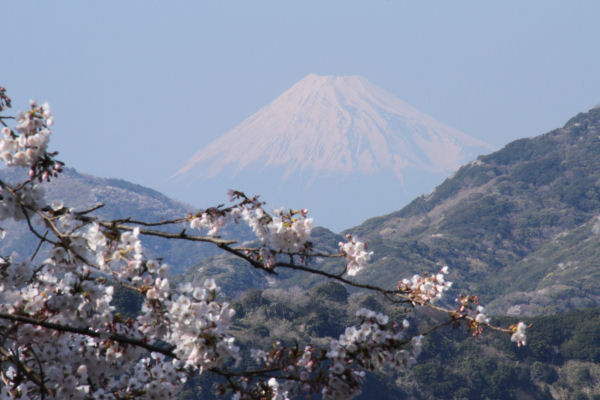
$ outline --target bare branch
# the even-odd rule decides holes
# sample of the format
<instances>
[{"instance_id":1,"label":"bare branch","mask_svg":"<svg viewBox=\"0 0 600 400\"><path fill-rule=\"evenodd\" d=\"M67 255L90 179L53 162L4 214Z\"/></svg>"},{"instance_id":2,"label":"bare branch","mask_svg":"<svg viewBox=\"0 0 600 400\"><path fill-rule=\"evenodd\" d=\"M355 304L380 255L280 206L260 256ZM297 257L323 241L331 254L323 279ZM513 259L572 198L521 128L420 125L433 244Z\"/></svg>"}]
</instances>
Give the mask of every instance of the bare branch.
<instances>
[{"instance_id":1,"label":"bare branch","mask_svg":"<svg viewBox=\"0 0 600 400\"><path fill-rule=\"evenodd\" d=\"M49 231L47 229L46 232L44 234L42 240L41 238L33 254L31 255L30 260L31 261L33 261L35 257L41 248L41 247L46 240L46 237Z\"/></svg>"},{"instance_id":2,"label":"bare branch","mask_svg":"<svg viewBox=\"0 0 600 400\"><path fill-rule=\"evenodd\" d=\"M402 296L402 292L398 290L394 290L384 289L380 287L367 284L363 284L351 281L338 274L334 274L321 270L301 265L279 262L274 265L274 267L290 268L288 269L298 270L313 274L318 275L324 276L330 279L333 279L346 284L353 287L365 289L382 293L383 294L393 294L398 296Z\"/></svg>"}]
</instances>

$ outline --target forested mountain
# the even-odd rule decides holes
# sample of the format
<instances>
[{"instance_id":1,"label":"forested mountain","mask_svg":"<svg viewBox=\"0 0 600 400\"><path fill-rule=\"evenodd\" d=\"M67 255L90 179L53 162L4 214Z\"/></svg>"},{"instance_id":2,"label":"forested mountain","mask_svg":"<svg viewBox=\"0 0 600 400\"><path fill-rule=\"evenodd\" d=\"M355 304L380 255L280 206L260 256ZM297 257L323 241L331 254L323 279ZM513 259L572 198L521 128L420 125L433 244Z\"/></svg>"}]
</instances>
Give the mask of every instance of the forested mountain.
<instances>
[{"instance_id":1,"label":"forested mountain","mask_svg":"<svg viewBox=\"0 0 600 400\"><path fill-rule=\"evenodd\" d=\"M507 337L489 330L475 339L464 329L443 329L426 338L425 349L416 366L398 378L379 372L369 375L361 398L462 399L600 399L599 307L600 278L600 107L573 117L561 128L533 138L518 140L461 168L429 194L416 199L406 207L389 215L373 218L347 231L367 241L375 256L372 264L354 279L389 287L402 278L425 271L433 271L446 264L451 267L455 293L477 293L489 310L494 324L507 325L518 315L530 324L527 347L516 348ZM236 296L237 326L246 347L265 343L275 337L285 341L318 341L321 336L337 337L347 325L354 323L352 312L360 306L389 314L394 319L403 318L403 310L373 295L344 289L341 285L303 274L284 273L274 280L225 256L204 261L198 269L186 271L183 280L198 280L216 273L230 294ZM316 229L315 241L332 250L342 237L324 229ZM411 320L422 329L439 321L440 315L424 313ZM256 288L245 292L235 285L233 269ZM342 268L338 261L320 261L321 268L333 271ZM192 399L198 393L191 382L187 394ZM293 287L308 288L308 294Z\"/></svg>"},{"instance_id":2,"label":"forested mountain","mask_svg":"<svg viewBox=\"0 0 600 400\"><path fill-rule=\"evenodd\" d=\"M374 255L372 264L355 278L361 281L389 286L414 273L437 270L443 265L449 265L456 292L477 293L493 313L516 315L544 314L600 305L600 146L600 107L573 117L563 127L540 136L515 141L495 153L483 156L461 168L429 194L418 198L397 212L367 220L362 224L346 231L367 242ZM233 278L230 273L233 269L246 275L257 287L311 287L321 282L320 278L299 274L282 274L278 279L267 282L262 274L226 256L204 262L198 269L188 271L185 279L196 279L217 273L222 282ZM315 242L333 250L342 237L324 229L315 230ZM335 259L322 262L322 268L333 270L341 266ZM234 295L241 290L238 286L227 285Z\"/></svg>"},{"instance_id":3,"label":"forested mountain","mask_svg":"<svg viewBox=\"0 0 600 400\"><path fill-rule=\"evenodd\" d=\"M600 399L600 308L569 311L561 314L524 318L529 325L527 346L518 347L505 335L488 329L479 337L473 338L465 327L446 327L424 338L424 349L416 365L398 376L380 369L368 374L360 399L401 399L424 400L450 399L463 400L507 400L511 399L536 400L595 400ZM359 308L364 307L385 313L395 320L401 320L406 316L402 309L379 297L363 293L350 293L340 284L326 281L307 291L274 289L250 290L233 303L236 313L233 329L240 339L238 342L246 352L251 348L268 348L275 338L286 343L324 343L324 337L337 337L346 327L356 323L354 314ZM181 399L220 399L214 393L214 377L206 376L190 381ZM440 321L440 315L434 312L422 312L417 315L409 314L412 333L416 329L422 331ZM492 323L506 327L515 320L510 317L492 317Z\"/></svg>"},{"instance_id":4,"label":"forested mountain","mask_svg":"<svg viewBox=\"0 0 600 400\"><path fill-rule=\"evenodd\" d=\"M453 280L476 293L498 314L542 314L600 304L600 107L573 117L561 128L533 138L517 140L498 151L465 165L428 195L419 197L404 208L392 214L371 219L349 231L367 241L376 256L374 263L360 278L364 280L384 283L411 273L433 269L445 263L454 271Z\"/></svg>"},{"instance_id":5,"label":"forested mountain","mask_svg":"<svg viewBox=\"0 0 600 400\"><path fill-rule=\"evenodd\" d=\"M533 325L528 331L528 346L516 349L507 337L488 332L474 340L462 329L446 329L429 336L417 366L396 379L381 372L368 377L363 398L468 399L600 399L600 361L599 338L600 274L600 107L570 119L564 127L536 137L512 142L503 149L465 165L427 196L421 196L397 212L368 220L347 232L367 242L374 255L371 265L352 279L392 288L401 278L449 264L455 292L478 294L496 324L508 324L517 314ZM191 266L178 280L197 281L212 276L232 299L237 313L234 326L245 350L274 340L314 342L339 335L347 325L354 324L353 314L360 306L387 313L393 320L403 318L403 310L373 295L352 290L314 276L288 272L269 278L242 261L217 253L215 248L191 243L146 240L149 256L161 255L180 272ZM68 169L47 188L47 200L62 199L66 205L82 210L105 203L96 213L108 218L133 218L155 221L186 215L194 209L146 188L120 180L94 178ZM26 230L9 221L1 221L8 233L1 247L4 254L14 250L26 256L37 242ZM318 250L335 251L342 236L323 228L316 228L312 236ZM203 382L204 392L199 392L196 380L190 382L182 398L208 398L211 382ZM135 300L118 291L114 303L127 315L135 314ZM415 329L430 326L439 316L427 313L413 319ZM341 260L317 260L319 267L332 271L342 269ZM235 225L223 234L249 240L249 232ZM3 171L2 180L17 179Z\"/></svg>"}]
</instances>

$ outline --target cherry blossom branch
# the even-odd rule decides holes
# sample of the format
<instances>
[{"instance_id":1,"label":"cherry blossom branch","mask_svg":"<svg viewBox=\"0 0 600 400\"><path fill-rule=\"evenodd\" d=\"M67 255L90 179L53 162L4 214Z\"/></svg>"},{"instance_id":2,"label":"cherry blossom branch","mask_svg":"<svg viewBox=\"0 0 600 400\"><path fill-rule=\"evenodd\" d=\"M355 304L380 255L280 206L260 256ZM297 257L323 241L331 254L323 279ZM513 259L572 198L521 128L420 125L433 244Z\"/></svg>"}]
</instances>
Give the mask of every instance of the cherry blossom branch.
<instances>
[{"instance_id":1,"label":"cherry blossom branch","mask_svg":"<svg viewBox=\"0 0 600 400\"><path fill-rule=\"evenodd\" d=\"M357 288L378 292L390 300L397 303L410 303L415 300L398 289L391 290L372 285L358 283L343 277L344 273L336 274L298 264L278 261L270 267L261 262L254 259L245 253L259 250L255 248L235 248L228 246L237 242L233 240L225 240L209 236L198 236L185 234L185 229L178 234L174 234L166 232L137 228L141 234L172 239L179 239L206 242L214 244L223 250L246 261L254 267L270 274L276 274L275 268L279 267L297 270L326 277ZM64 234L57 228L52 219L45 214L19 201L25 215L30 230L43 241L47 241L56 245L56 243L46 238L47 232L42 236L33 228L26 209L29 208L38 214L61 240L65 248L69 248L64 239L68 238L69 234ZM128 231L133 231L135 228L126 225L100 221L96 218L82 215L76 215L85 223L97 222L106 228ZM457 311L441 308L427 301L419 305L424 305L436 310L452 315L454 319ZM172 220L167 220L156 223L148 223L149 226L163 225L184 222L188 219L181 218ZM342 257L342 254L309 253L302 256L309 257ZM513 330L477 322L481 325L485 325L494 330L509 333L513 332ZM99 269L100 268L75 252L75 255L87 264ZM476 323L474 317L466 314L460 317ZM0 181L14 197L19 199L9 186ZM289 252L281 252L292 257L296 254ZM141 222L125 219L119 221L127 221L131 223ZM401 301L395 300L391 296L400 297ZM133 289L139 291L139 288L131 287Z\"/></svg>"},{"instance_id":2,"label":"cherry blossom branch","mask_svg":"<svg viewBox=\"0 0 600 400\"><path fill-rule=\"evenodd\" d=\"M1 123L4 127L8 127L8 125L3 121L6 119L15 119L14 117L10 116L0 116L0 125Z\"/></svg>"},{"instance_id":3,"label":"cherry blossom branch","mask_svg":"<svg viewBox=\"0 0 600 400\"><path fill-rule=\"evenodd\" d=\"M76 215L80 215L81 216L87 214L88 214L101 208L104 207L105 204L101 202L85 210L75 212Z\"/></svg>"},{"instance_id":4,"label":"cherry blossom branch","mask_svg":"<svg viewBox=\"0 0 600 400\"><path fill-rule=\"evenodd\" d=\"M223 250L240 258L246 261L250 264L255 268L265 271L267 273L277 275L277 272L272 268L270 268L263 263L254 259L245 253L247 251L239 251L238 249L230 247L225 243L217 246Z\"/></svg>"},{"instance_id":5,"label":"cherry blossom branch","mask_svg":"<svg viewBox=\"0 0 600 400\"><path fill-rule=\"evenodd\" d=\"M47 229L43 236L39 241L37 246L30 258L31 261L33 261L36 256L41 248L43 244L43 243L47 241L46 238L49 231Z\"/></svg>"},{"instance_id":6,"label":"cherry blossom branch","mask_svg":"<svg viewBox=\"0 0 600 400\"><path fill-rule=\"evenodd\" d=\"M401 295L401 292L397 290L384 289L380 287L367 284L363 284L352 281L343 277L338 274L334 274L321 270L301 265L281 262L279 262L274 265L274 267L279 267L302 271L312 274L319 275L332 279L357 288L365 289L378 292L385 294Z\"/></svg>"},{"instance_id":7,"label":"cherry blossom branch","mask_svg":"<svg viewBox=\"0 0 600 400\"><path fill-rule=\"evenodd\" d=\"M346 241L339 243L340 255L314 251L311 235L313 220L307 217L308 210L277 209L268 214L263 207L265 203L236 191L230 191L230 206L218 205L182 218L151 222L129 218L106 221L88 214L102 207L102 203L80 212L70 210L58 202L45 207L35 181L45 181L61 172L64 164L54 158L58 153L46 151L53 119L49 105L31 101L29 110L17 113L15 129L9 129L1 116L0 157L7 165L29 168L29 179L12 187L1 181L0 186L6 192L0 199L2 215L25 221L29 229L40 241L29 261L17 262L9 258L0 263L0 319L9 321L0 342L1 354L14 363L2 368L1 375L13 398L28 396L36 384L42 389L33 391L37 398L55 394L46 390L45 382L57 391L55 397L70 396L70 391L87 398L103 396L108 388L116 398L134 398L146 393L171 398L182 386L187 374L209 371L226 379L234 398L279 399L297 395L299 390L309 394L321 389L322 396L349 399L358 394L365 371L382 364L400 371L414 363L421 347L421 338L442 327L466 321L473 335L478 335L484 326L512 334L511 340L524 345L526 325L521 322L506 329L492 326L475 296L462 296L455 311L433 304L452 284L444 280L449 268L443 267L438 273L403 279L394 290L358 282L350 278L366 267L372 254L364 243L347 234ZM364 309L357 310L358 325L349 327L326 347L282 347L278 342L272 351L252 350L251 355L258 364L264 362L265 367L240 371L230 365L242 359L230 331L234 311L227 302L215 300L220 288L209 278L201 285L181 284L175 289L169 280L168 267L159 260L146 260L139 235L209 243L267 273L276 274L279 267L300 271L333 280L355 288L378 292L391 302L432 308L447 315L448 319L408 338L409 320L390 322L388 316ZM112 306L114 288L106 284L111 279L142 294L144 302L135 319L123 321ZM236 241L214 236L227 222L246 222L257 237L256 247L236 246ZM337 274L308 266L314 257L342 257L347 261L343 270ZM176 234L153 228L188 223L191 229L208 229L208 236L189 235L185 228ZM30 263L46 241L54 246L50 258L38 267ZM40 217L47 230L43 235L31 224L34 216ZM10 106L10 100L0 86L0 112ZM119 377L118 389L106 379L111 374ZM53 330L55 335L45 335L30 326ZM53 323L40 317L47 314L53 315ZM36 375L33 370L39 366L42 376ZM257 380L252 387L245 385L253 379ZM139 357L143 349L151 354ZM62 374L50 373L62 368ZM35 342L39 355L31 346Z\"/></svg>"},{"instance_id":8,"label":"cherry blossom branch","mask_svg":"<svg viewBox=\"0 0 600 400\"><path fill-rule=\"evenodd\" d=\"M157 222L149 222L137 220L128 217L128 218L114 220L110 221L117 224L129 223L144 226L160 226L178 224L188 222L190 218L180 218L168 220L165 220Z\"/></svg>"},{"instance_id":9,"label":"cherry blossom branch","mask_svg":"<svg viewBox=\"0 0 600 400\"><path fill-rule=\"evenodd\" d=\"M143 235L159 237L167 239L175 239L211 243L218 246L223 245L227 245L236 243L236 240L225 240L208 236L189 235L185 233L185 229L178 233L170 233L162 231L152 230L139 228L139 233ZM83 221L87 220L90 222L96 222L100 225L106 228L127 231L132 231L137 228L121 224L113 224L113 222L107 222L101 221L95 218L82 218Z\"/></svg>"},{"instance_id":10,"label":"cherry blossom branch","mask_svg":"<svg viewBox=\"0 0 600 400\"><path fill-rule=\"evenodd\" d=\"M132 345L140 347L152 352L156 352L172 358L176 358L175 354L172 351L175 346L164 347L148 344L144 339L136 339L119 334L109 333L103 333L97 332L88 328L81 328L39 320L33 318L2 312L0 312L0 318L33 325L56 331L73 333L95 338L108 339L124 344Z\"/></svg>"}]
</instances>

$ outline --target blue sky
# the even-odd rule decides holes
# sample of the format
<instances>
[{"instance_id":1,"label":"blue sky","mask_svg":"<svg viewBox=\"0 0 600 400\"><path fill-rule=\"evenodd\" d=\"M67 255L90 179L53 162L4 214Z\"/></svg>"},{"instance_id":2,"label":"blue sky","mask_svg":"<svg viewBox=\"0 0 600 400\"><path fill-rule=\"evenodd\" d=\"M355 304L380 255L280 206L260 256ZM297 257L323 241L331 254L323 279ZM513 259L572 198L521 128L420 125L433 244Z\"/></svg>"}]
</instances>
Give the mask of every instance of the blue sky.
<instances>
[{"instance_id":1,"label":"blue sky","mask_svg":"<svg viewBox=\"0 0 600 400\"><path fill-rule=\"evenodd\" d=\"M56 119L52 149L60 150L63 161L81 171L101 176L122 178L157 189L174 197L196 203L189 194L168 183L168 178L196 151L243 120L309 73L364 76L375 84L443 122L499 147L514 139L540 134L562 125L569 117L600 103L600 54L598 50L600 2L536 0L491 2L475 1L265 1L147 1L84 2L3 1L0 5L0 84L7 88L17 108L24 108L30 98L51 102Z\"/></svg>"}]
</instances>

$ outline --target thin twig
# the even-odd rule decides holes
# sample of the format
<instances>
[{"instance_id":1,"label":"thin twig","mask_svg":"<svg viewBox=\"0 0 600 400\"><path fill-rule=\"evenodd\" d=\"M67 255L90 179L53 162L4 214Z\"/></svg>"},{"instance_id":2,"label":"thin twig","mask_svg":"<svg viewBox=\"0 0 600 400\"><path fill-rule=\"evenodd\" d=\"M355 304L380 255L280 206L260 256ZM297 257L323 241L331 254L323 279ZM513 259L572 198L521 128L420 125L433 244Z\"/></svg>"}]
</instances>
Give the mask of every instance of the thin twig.
<instances>
[{"instance_id":1,"label":"thin twig","mask_svg":"<svg viewBox=\"0 0 600 400\"><path fill-rule=\"evenodd\" d=\"M22 372L32 381L40 387L42 391L49 395L53 397L54 395L52 391L46 386L41 378L33 371L16 357L3 347L0 347L0 353L9 360Z\"/></svg>"},{"instance_id":2,"label":"thin twig","mask_svg":"<svg viewBox=\"0 0 600 400\"><path fill-rule=\"evenodd\" d=\"M177 239L191 241L205 242L214 244L218 246L221 245L229 245L237 242L234 240L225 240L208 236L187 235L183 229L180 233L170 233L162 231L143 229L138 228L141 235L162 237L168 239ZM132 231L137 228L121 224L114 224L111 222L106 222L97 220L96 222L100 225L106 228L116 229L126 231Z\"/></svg>"},{"instance_id":3,"label":"thin twig","mask_svg":"<svg viewBox=\"0 0 600 400\"><path fill-rule=\"evenodd\" d=\"M387 294L401 295L402 292L395 290L384 289L377 286L366 284L357 283L347 279L337 274L333 274L325 271L309 267L300 265L281 262L277 262L274 267L290 268L288 269L298 270L306 272L313 274L325 276L325 277L339 281L353 287L365 289L382 293Z\"/></svg>"},{"instance_id":4,"label":"thin twig","mask_svg":"<svg viewBox=\"0 0 600 400\"><path fill-rule=\"evenodd\" d=\"M188 222L190 218L181 218L169 220L165 220L157 222L148 222L137 220L130 218L125 218L123 219L119 219L111 221L112 222L120 224L127 223L150 227L151 226L160 226L178 224Z\"/></svg>"},{"instance_id":5,"label":"thin twig","mask_svg":"<svg viewBox=\"0 0 600 400\"><path fill-rule=\"evenodd\" d=\"M90 208L86 210L75 212L76 215L84 215L92 212L104 207L105 204L101 202Z\"/></svg>"},{"instance_id":6,"label":"thin twig","mask_svg":"<svg viewBox=\"0 0 600 400\"><path fill-rule=\"evenodd\" d=\"M254 267L258 269L262 270L270 274L278 275L277 274L274 269L275 268L270 268L266 266L262 263L254 259L243 252L238 250L235 248L230 247L226 244L216 245L223 250L243 259L249 263ZM255 252L258 249L254 249Z\"/></svg>"},{"instance_id":7,"label":"thin twig","mask_svg":"<svg viewBox=\"0 0 600 400\"><path fill-rule=\"evenodd\" d=\"M35 257L39 251L42 245L46 240L46 237L49 231L50 230L46 230L46 231L44 234L42 240L41 238L34 252L30 258L30 261L33 261Z\"/></svg>"}]
</instances>

